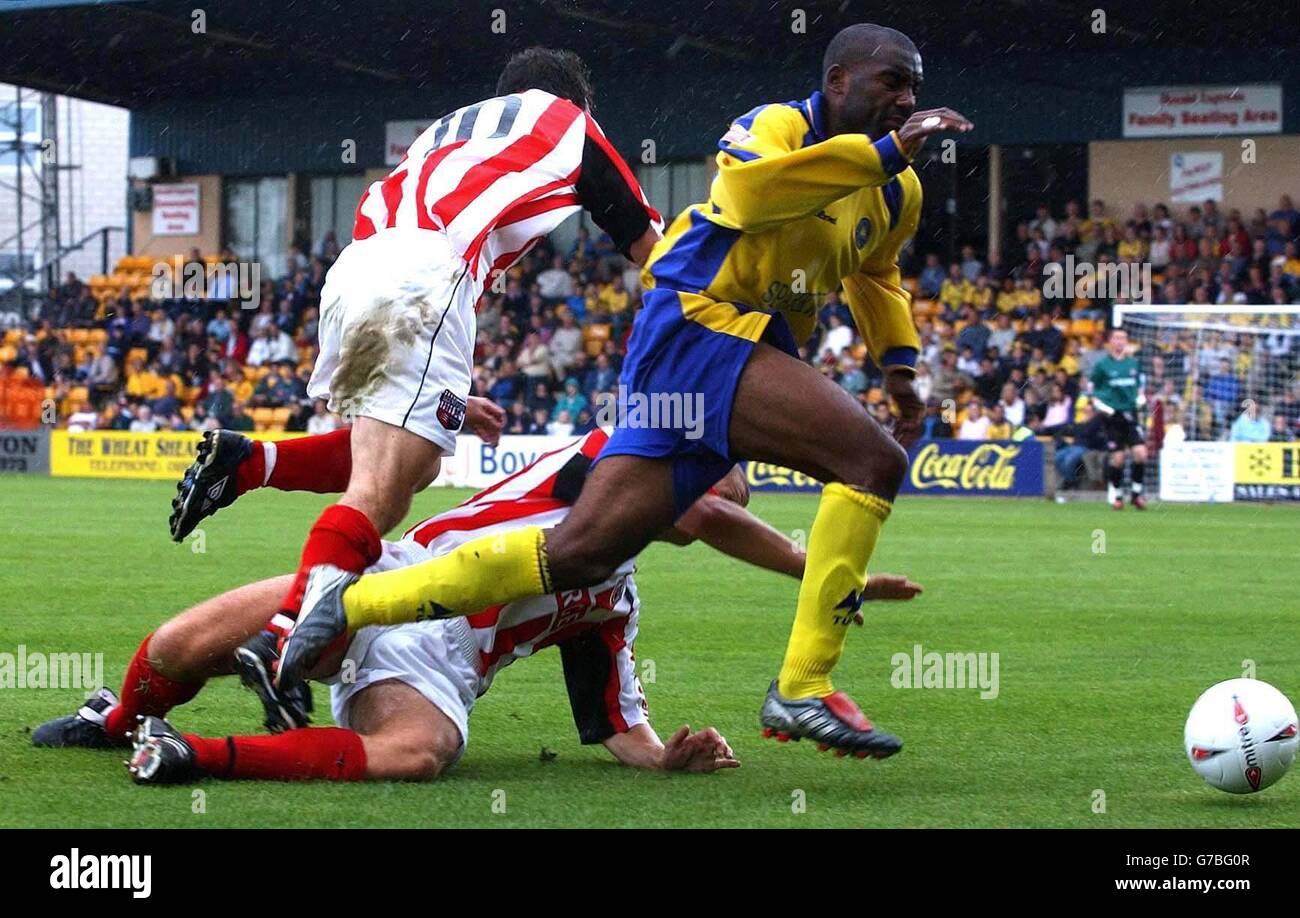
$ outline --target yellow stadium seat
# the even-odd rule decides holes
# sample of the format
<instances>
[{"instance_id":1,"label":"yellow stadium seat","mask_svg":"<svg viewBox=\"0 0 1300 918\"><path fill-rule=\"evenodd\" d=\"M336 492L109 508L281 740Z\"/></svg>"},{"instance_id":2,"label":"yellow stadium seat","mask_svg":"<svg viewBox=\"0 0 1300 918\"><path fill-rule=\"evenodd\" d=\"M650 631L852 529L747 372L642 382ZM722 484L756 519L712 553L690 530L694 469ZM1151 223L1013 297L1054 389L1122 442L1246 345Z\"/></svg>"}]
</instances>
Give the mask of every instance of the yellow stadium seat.
<instances>
[{"instance_id":1,"label":"yellow stadium seat","mask_svg":"<svg viewBox=\"0 0 1300 918\"><path fill-rule=\"evenodd\" d=\"M258 369L259 368L247 365L243 365L241 369L245 380L252 381L256 379L258 374Z\"/></svg>"},{"instance_id":2,"label":"yellow stadium seat","mask_svg":"<svg viewBox=\"0 0 1300 918\"><path fill-rule=\"evenodd\" d=\"M279 429L283 429L288 422L292 414L292 408L288 407L281 407L272 409L272 423Z\"/></svg>"},{"instance_id":3,"label":"yellow stadium seat","mask_svg":"<svg viewBox=\"0 0 1300 918\"><path fill-rule=\"evenodd\" d=\"M187 424L192 421L194 413L194 407L187 405L182 405L180 408L180 415Z\"/></svg>"}]
</instances>

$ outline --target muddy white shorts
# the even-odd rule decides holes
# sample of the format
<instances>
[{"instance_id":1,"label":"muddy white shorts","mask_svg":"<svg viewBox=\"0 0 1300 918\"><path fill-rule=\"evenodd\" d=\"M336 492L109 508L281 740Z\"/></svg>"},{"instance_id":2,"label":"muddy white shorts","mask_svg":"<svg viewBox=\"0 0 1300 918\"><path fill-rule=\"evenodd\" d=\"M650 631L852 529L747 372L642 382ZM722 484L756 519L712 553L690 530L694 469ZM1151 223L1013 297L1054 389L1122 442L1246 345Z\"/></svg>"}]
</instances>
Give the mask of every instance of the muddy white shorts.
<instances>
[{"instance_id":1,"label":"muddy white shorts","mask_svg":"<svg viewBox=\"0 0 1300 918\"><path fill-rule=\"evenodd\" d=\"M470 626L464 617L443 620L419 622L392 626L371 626L360 629L353 637L337 675L331 679L331 709L335 721L340 727L350 728L350 701L362 690L379 682L394 680L404 683L417 691L456 724L461 740L456 761L463 755L468 740L468 719L477 697L480 680L476 664L478 654ZM368 569L367 573L395 569L429 559L432 555L417 542L384 542L381 560Z\"/></svg>"},{"instance_id":2,"label":"muddy white shorts","mask_svg":"<svg viewBox=\"0 0 1300 918\"><path fill-rule=\"evenodd\" d=\"M465 261L455 254L443 233L430 230L386 229L368 238L348 244L329 271L322 291L319 324L319 354L307 391L312 398L328 398L330 409L346 417L369 417L407 430L441 447L443 456L454 454L456 436L463 423L471 380L475 326L476 285Z\"/></svg>"}]
</instances>

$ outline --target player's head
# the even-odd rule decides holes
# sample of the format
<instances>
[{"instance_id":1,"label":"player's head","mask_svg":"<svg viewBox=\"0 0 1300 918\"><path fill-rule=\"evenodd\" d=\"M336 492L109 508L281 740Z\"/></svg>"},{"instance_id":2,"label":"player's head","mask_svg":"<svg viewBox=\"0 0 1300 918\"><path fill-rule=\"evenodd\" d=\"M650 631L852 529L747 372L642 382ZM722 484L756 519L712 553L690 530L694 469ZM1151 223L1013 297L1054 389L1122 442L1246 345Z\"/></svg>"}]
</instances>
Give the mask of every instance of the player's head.
<instances>
[{"instance_id":1,"label":"player's head","mask_svg":"<svg viewBox=\"0 0 1300 918\"><path fill-rule=\"evenodd\" d=\"M912 113L922 78L921 58L912 40L901 32L874 24L863 23L847 27L833 37L824 54L822 90L827 102L831 133L865 133L876 139L900 127Z\"/></svg>"},{"instance_id":2,"label":"player's head","mask_svg":"<svg viewBox=\"0 0 1300 918\"><path fill-rule=\"evenodd\" d=\"M588 68L574 52L536 46L515 54L509 59L498 80L495 93L500 96L537 88L569 101L585 110L591 111L595 105Z\"/></svg>"},{"instance_id":3,"label":"player's head","mask_svg":"<svg viewBox=\"0 0 1300 918\"><path fill-rule=\"evenodd\" d=\"M1128 336L1126 330L1122 328L1115 328L1110 331L1108 338L1108 349L1112 355L1118 359L1124 356L1127 350L1129 342Z\"/></svg>"}]
</instances>

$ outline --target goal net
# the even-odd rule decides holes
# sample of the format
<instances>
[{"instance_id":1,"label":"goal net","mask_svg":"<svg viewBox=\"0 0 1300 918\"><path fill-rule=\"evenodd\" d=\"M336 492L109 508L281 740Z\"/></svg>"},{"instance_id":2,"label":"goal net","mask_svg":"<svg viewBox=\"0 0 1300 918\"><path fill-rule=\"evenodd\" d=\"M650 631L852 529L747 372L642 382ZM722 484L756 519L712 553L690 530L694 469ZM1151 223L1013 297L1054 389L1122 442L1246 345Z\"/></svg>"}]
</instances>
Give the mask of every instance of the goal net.
<instances>
[{"instance_id":1,"label":"goal net","mask_svg":"<svg viewBox=\"0 0 1300 918\"><path fill-rule=\"evenodd\" d=\"M1183 441L1292 442L1300 432L1300 305L1138 305L1116 305L1113 324L1127 330L1145 377L1149 441L1155 444Z\"/></svg>"}]
</instances>

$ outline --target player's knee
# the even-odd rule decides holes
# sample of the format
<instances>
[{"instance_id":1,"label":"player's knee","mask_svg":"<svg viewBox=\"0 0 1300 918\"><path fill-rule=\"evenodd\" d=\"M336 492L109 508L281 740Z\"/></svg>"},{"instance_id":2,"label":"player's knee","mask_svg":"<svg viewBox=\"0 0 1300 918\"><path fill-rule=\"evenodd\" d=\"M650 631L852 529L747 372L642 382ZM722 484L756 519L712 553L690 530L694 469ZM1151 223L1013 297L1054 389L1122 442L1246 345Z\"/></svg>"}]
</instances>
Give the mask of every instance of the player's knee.
<instances>
[{"instance_id":1,"label":"player's knee","mask_svg":"<svg viewBox=\"0 0 1300 918\"><path fill-rule=\"evenodd\" d=\"M869 437L869 441L861 448L845 450L846 474L843 479L844 483L859 487L892 500L900 488L908 470L909 460L906 451L891 437L883 434Z\"/></svg>"},{"instance_id":2,"label":"player's knee","mask_svg":"<svg viewBox=\"0 0 1300 918\"><path fill-rule=\"evenodd\" d=\"M605 540L589 531L573 532L557 528L548 535L546 546L548 564L555 589L565 589L589 586L609 579L624 559L613 557Z\"/></svg>"},{"instance_id":3,"label":"player's knee","mask_svg":"<svg viewBox=\"0 0 1300 918\"><path fill-rule=\"evenodd\" d=\"M193 647L190 632L176 618L157 628L149 641L147 653L151 667L165 677L182 681L196 674L202 653L201 649Z\"/></svg>"}]
</instances>

